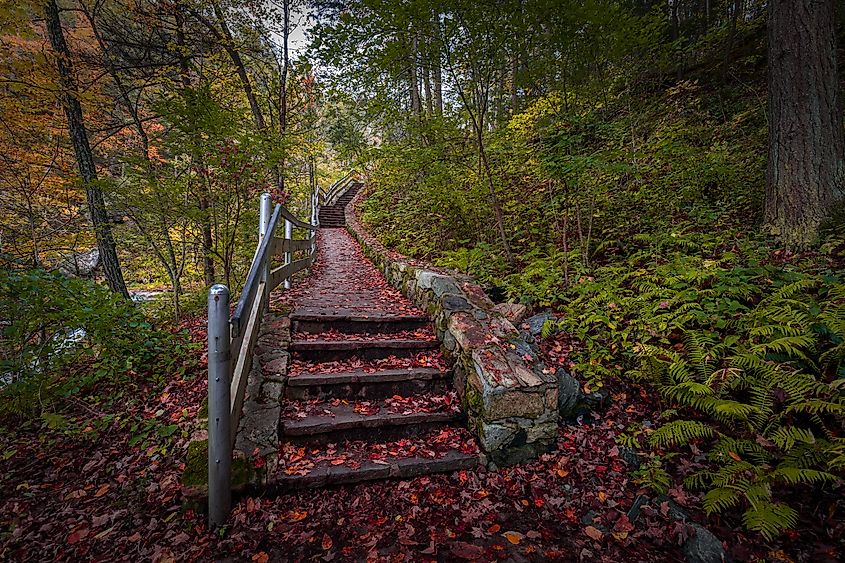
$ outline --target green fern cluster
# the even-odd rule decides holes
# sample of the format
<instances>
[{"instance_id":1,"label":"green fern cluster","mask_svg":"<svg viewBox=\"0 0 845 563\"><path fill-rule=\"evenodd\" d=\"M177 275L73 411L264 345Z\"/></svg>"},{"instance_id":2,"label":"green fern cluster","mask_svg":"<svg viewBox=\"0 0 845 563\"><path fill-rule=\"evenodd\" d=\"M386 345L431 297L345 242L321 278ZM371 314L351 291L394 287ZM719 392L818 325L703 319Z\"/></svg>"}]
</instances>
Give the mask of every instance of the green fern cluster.
<instances>
[{"instance_id":1,"label":"green fern cluster","mask_svg":"<svg viewBox=\"0 0 845 563\"><path fill-rule=\"evenodd\" d=\"M710 468L687 477L686 486L705 489L704 509L711 513L742 507L745 526L770 538L798 523L796 509L774 499L777 489L836 481L845 467L843 424L845 420L845 379L843 375L843 344L845 340L845 285L825 286L818 277L806 277L780 287L747 312L728 322L725 331L690 329L683 331L683 346L669 347L646 344L637 348L642 361L635 375L652 380L663 397L687 417L671 421L650 434L649 445L660 448L672 448L693 442L709 445Z\"/></svg>"}]
</instances>

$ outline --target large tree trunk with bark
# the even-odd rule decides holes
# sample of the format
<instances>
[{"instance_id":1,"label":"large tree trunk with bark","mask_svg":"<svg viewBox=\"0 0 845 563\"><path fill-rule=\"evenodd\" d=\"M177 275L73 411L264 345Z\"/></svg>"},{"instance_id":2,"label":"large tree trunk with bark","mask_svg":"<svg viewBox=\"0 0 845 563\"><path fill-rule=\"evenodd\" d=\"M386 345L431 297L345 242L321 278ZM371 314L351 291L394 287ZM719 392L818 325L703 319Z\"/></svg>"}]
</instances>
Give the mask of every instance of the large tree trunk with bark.
<instances>
[{"instance_id":1,"label":"large tree trunk with bark","mask_svg":"<svg viewBox=\"0 0 845 563\"><path fill-rule=\"evenodd\" d=\"M74 150L79 172L86 191L87 201L106 280L111 290L129 299L129 297L117 254L111 226L108 217L103 192L97 184L97 173L80 102L77 96L77 89L73 72L71 55L62 30L59 12L56 0L48 0L45 5L46 26L51 45L56 55L56 61L59 78L63 93L64 108L68 124L69 137Z\"/></svg>"},{"instance_id":2,"label":"large tree trunk with bark","mask_svg":"<svg viewBox=\"0 0 845 563\"><path fill-rule=\"evenodd\" d=\"M798 248L805 247L817 238L819 227L842 199L845 186L845 141L838 89L834 0L773 0L769 5L769 101L770 123L765 220L768 228L790 247Z\"/></svg>"}]
</instances>

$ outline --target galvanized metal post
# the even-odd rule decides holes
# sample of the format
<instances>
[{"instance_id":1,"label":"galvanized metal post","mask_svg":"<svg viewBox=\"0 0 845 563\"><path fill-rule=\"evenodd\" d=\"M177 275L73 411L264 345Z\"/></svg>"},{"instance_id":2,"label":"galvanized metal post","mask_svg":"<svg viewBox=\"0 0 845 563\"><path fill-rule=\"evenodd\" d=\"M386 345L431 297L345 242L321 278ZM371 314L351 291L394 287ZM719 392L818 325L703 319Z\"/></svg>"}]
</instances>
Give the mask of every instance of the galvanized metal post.
<instances>
[{"instance_id":1,"label":"galvanized metal post","mask_svg":"<svg viewBox=\"0 0 845 563\"><path fill-rule=\"evenodd\" d=\"M208 301L208 497L209 521L211 526L218 526L225 523L229 514L231 503L231 488L230 484L232 452L231 448L230 391L231 367L229 316L229 290L225 285L217 284L210 287Z\"/></svg>"},{"instance_id":2,"label":"galvanized metal post","mask_svg":"<svg viewBox=\"0 0 845 563\"><path fill-rule=\"evenodd\" d=\"M312 219L311 224L315 226L319 226L319 186L315 183L315 188L312 197L313 204L312 207ZM316 251L316 230L311 232L311 250L312 256Z\"/></svg>"},{"instance_id":3,"label":"galvanized metal post","mask_svg":"<svg viewBox=\"0 0 845 563\"><path fill-rule=\"evenodd\" d=\"M288 242L290 245L292 241L292 224L289 219L285 219L285 238ZM289 246L289 250L284 254L284 261L285 265L290 264L292 260L292 253ZM284 280L284 289L290 289L291 285L290 276Z\"/></svg>"},{"instance_id":4,"label":"galvanized metal post","mask_svg":"<svg viewBox=\"0 0 845 563\"><path fill-rule=\"evenodd\" d=\"M265 236L273 236L273 233L268 233L269 225L271 217L272 205L271 195L265 191L260 198L260 213L259 236L259 247ZM265 294L259 297L264 301L264 310L269 310L269 293L268 284L270 269L270 261L271 257L268 253L266 260L261 269L261 281L264 281Z\"/></svg>"},{"instance_id":5,"label":"galvanized metal post","mask_svg":"<svg viewBox=\"0 0 845 563\"><path fill-rule=\"evenodd\" d=\"M259 244L265 235L269 226L270 218L271 220L272 204L271 195L265 192L260 195L260 211L259 234Z\"/></svg>"}]
</instances>

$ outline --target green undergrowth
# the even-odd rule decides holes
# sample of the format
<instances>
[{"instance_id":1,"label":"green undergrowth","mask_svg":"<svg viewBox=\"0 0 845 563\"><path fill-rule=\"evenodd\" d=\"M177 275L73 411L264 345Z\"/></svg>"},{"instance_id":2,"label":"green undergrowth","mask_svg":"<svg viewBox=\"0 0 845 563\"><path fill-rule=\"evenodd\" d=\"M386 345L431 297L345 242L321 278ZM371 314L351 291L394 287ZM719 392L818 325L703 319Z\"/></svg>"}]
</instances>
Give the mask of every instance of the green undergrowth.
<instances>
[{"instance_id":1,"label":"green undergrowth","mask_svg":"<svg viewBox=\"0 0 845 563\"><path fill-rule=\"evenodd\" d=\"M0 392L0 421L11 424L40 419L50 426L69 428L61 414L66 403L92 400L96 403L119 400L141 386L160 386L168 378L185 372L191 362L192 346L184 336L159 327L161 321L147 315L142 307L125 300L95 282L40 270L25 271L0 271L0 369L5 380Z\"/></svg>"},{"instance_id":2,"label":"green undergrowth","mask_svg":"<svg viewBox=\"0 0 845 563\"><path fill-rule=\"evenodd\" d=\"M576 374L592 389L627 379L650 382L660 394L664 410L658 429L639 429L630 444L653 452L639 474L641 483L664 493L673 483L666 469L677 458L701 449L707 460L682 483L691 490L704 490L703 507L708 513L740 512L746 527L771 538L798 523L796 508L787 499L840 490L845 469L845 281L845 228L833 221L815 247L799 256L780 249L761 230L759 222L764 192L766 129L759 58L752 55L737 65L746 74L741 87L692 78L667 87L624 86L599 104L588 106L572 95L548 92L491 134L488 149L514 264L508 264L498 240L493 209L473 149L444 133L427 144L389 144L378 150L362 217L368 228L390 248L471 274L484 285L501 287L511 300L559 310L562 320L545 328L566 330L579 344L571 356Z\"/></svg>"}]
</instances>

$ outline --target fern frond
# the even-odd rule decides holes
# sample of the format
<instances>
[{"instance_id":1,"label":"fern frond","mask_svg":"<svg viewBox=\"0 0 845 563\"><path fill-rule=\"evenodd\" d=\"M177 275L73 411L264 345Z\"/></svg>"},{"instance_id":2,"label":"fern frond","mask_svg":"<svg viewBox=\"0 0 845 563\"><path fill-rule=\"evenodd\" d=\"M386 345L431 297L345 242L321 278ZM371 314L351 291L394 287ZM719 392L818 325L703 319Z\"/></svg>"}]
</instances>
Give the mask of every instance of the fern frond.
<instances>
[{"instance_id":1,"label":"fern frond","mask_svg":"<svg viewBox=\"0 0 845 563\"><path fill-rule=\"evenodd\" d=\"M796 442L801 442L811 444L815 442L815 438L813 434L810 430L794 426L781 426L767 437L781 449L785 451L789 450L794 446Z\"/></svg>"},{"instance_id":2,"label":"fern frond","mask_svg":"<svg viewBox=\"0 0 845 563\"><path fill-rule=\"evenodd\" d=\"M695 439L702 438L710 438L714 436L714 431L710 426L698 421L678 420L663 425L649 436L649 443L653 446L658 446L662 447L676 445L686 444Z\"/></svg>"},{"instance_id":3,"label":"fern frond","mask_svg":"<svg viewBox=\"0 0 845 563\"><path fill-rule=\"evenodd\" d=\"M705 494L703 498L703 506L706 513L710 514L723 512L728 509L739 505L742 499L742 494L738 491L732 488L726 487L713 488Z\"/></svg>"},{"instance_id":4,"label":"fern frond","mask_svg":"<svg viewBox=\"0 0 845 563\"><path fill-rule=\"evenodd\" d=\"M796 511L790 507L782 503L761 502L750 508L743 514L743 522L748 529L759 531L767 540L772 540L783 531L795 526L798 520L798 516Z\"/></svg>"},{"instance_id":5,"label":"fern frond","mask_svg":"<svg viewBox=\"0 0 845 563\"><path fill-rule=\"evenodd\" d=\"M824 471L804 468L788 467L782 467L780 466L771 473L771 478L791 485L802 484L810 484L827 481L836 481L836 476Z\"/></svg>"}]
</instances>

